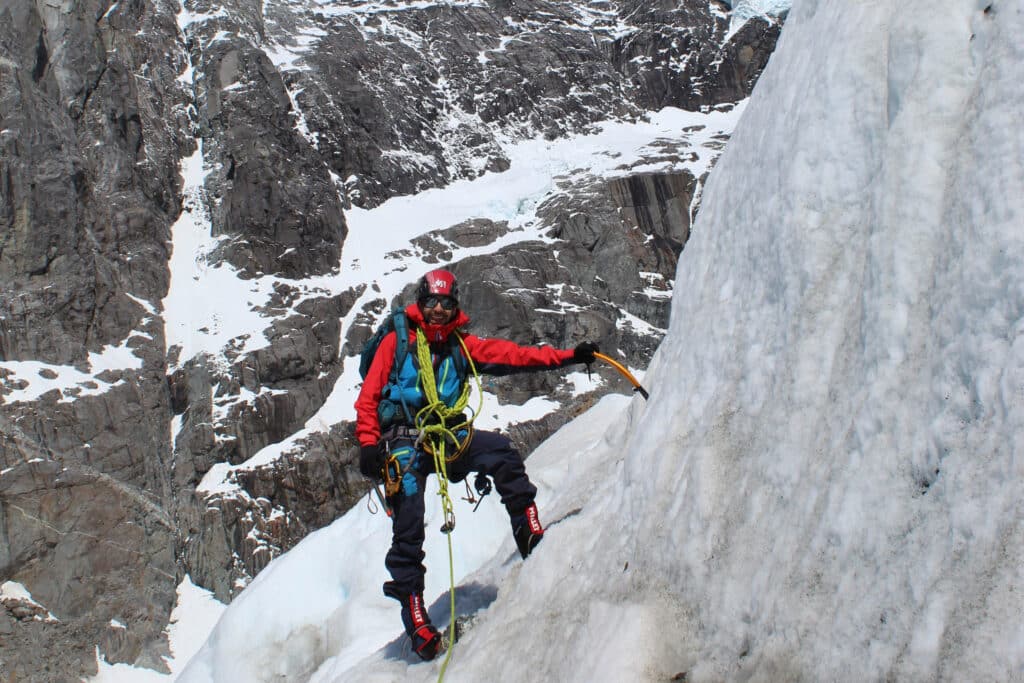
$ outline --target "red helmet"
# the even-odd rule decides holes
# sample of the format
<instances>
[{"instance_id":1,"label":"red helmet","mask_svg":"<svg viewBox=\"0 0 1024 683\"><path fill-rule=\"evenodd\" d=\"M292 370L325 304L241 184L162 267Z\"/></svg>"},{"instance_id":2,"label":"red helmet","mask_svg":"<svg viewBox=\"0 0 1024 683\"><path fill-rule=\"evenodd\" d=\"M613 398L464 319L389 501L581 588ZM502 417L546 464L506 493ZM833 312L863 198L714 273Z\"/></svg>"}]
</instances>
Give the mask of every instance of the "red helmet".
<instances>
[{"instance_id":1,"label":"red helmet","mask_svg":"<svg viewBox=\"0 0 1024 683\"><path fill-rule=\"evenodd\" d=\"M417 301L421 301L431 295L451 297L457 301L458 297L458 285L455 276L449 271L441 269L437 269L426 273L421 279L417 291Z\"/></svg>"}]
</instances>

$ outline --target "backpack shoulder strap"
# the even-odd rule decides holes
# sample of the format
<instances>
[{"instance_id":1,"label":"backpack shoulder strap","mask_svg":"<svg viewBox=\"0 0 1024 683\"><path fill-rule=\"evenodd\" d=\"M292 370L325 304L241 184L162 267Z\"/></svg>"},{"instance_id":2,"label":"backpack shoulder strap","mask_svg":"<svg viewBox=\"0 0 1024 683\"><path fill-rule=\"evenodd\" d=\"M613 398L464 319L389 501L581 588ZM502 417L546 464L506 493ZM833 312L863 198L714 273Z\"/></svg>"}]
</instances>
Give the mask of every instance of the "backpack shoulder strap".
<instances>
[{"instance_id":1,"label":"backpack shoulder strap","mask_svg":"<svg viewBox=\"0 0 1024 683\"><path fill-rule=\"evenodd\" d=\"M396 341L393 361L388 380L388 386L396 386L409 351L409 321L404 311L400 309L394 309L390 315L389 326L396 336ZM404 397L400 397L400 404L395 404L388 401L393 407L388 423L393 424L396 417L393 411L400 408L405 424L413 425L413 415L409 407L406 403Z\"/></svg>"},{"instance_id":2,"label":"backpack shoulder strap","mask_svg":"<svg viewBox=\"0 0 1024 683\"><path fill-rule=\"evenodd\" d=\"M450 353L456 368L460 381L465 381L469 374L469 364L464 352L461 341L462 337L461 333L456 330L449 337L450 349Z\"/></svg>"},{"instance_id":3,"label":"backpack shoulder strap","mask_svg":"<svg viewBox=\"0 0 1024 683\"><path fill-rule=\"evenodd\" d=\"M408 320L406 314L401 310L395 310L392 314L392 320L396 338L395 354L391 372L391 378L394 379L401 370L408 354L409 346L409 333Z\"/></svg>"}]
</instances>

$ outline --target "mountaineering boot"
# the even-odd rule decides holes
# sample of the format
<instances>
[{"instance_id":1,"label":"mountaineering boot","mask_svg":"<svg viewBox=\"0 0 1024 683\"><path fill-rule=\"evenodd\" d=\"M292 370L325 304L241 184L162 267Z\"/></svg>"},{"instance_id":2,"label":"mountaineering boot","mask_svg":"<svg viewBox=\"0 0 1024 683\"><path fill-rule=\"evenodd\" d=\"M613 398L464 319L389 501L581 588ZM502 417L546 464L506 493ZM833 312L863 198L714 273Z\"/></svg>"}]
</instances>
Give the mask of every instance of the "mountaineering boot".
<instances>
[{"instance_id":1,"label":"mountaineering boot","mask_svg":"<svg viewBox=\"0 0 1024 683\"><path fill-rule=\"evenodd\" d=\"M415 592L401 599L402 607L401 616L407 633L411 639L414 652L423 660L431 660L435 658L440 647L441 641L440 633L431 623L423 603L422 593Z\"/></svg>"},{"instance_id":2,"label":"mountaineering boot","mask_svg":"<svg viewBox=\"0 0 1024 683\"><path fill-rule=\"evenodd\" d=\"M536 505L531 503L522 514L514 517L512 523L514 537L519 551L523 559L527 558L543 538L544 530L540 523Z\"/></svg>"}]
</instances>

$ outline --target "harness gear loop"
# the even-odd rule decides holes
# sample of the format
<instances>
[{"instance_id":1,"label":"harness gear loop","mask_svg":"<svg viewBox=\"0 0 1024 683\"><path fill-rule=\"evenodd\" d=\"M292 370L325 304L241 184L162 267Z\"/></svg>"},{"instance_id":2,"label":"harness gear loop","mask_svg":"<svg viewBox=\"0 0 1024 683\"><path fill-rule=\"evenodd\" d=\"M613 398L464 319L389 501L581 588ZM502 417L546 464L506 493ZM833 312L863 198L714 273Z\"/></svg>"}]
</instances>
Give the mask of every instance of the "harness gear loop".
<instances>
[{"instance_id":1,"label":"harness gear loop","mask_svg":"<svg viewBox=\"0 0 1024 683\"><path fill-rule=\"evenodd\" d=\"M483 394L479 374L463 339L459 332L453 332L468 363L479 393L478 407L467 420L463 415L469 401L470 383L465 380L460 396L452 406L448 406L439 397L430 348L422 329L416 328L416 356L419 367L419 384L427 404L415 415L415 426L419 431L416 445L432 456L441 498L444 523L441 530L447 535L449 562L451 627L453 634L456 617L455 605L454 566L451 533L455 526L454 506L448 488L447 465L459 457L472 440L472 422L483 407ZM437 680L442 682L453 648L449 646ZM446 457L446 446L449 441L456 447L452 456ZM450 427L448 421L457 417L464 417L460 423ZM461 440L457 434L461 429L467 432Z\"/></svg>"},{"instance_id":2,"label":"harness gear loop","mask_svg":"<svg viewBox=\"0 0 1024 683\"><path fill-rule=\"evenodd\" d=\"M399 471L397 460L390 452L390 439L383 442L387 452L382 470L382 479L384 484L385 494L389 498L397 493L400 487L401 475ZM392 478L393 464L396 475Z\"/></svg>"},{"instance_id":3,"label":"harness gear loop","mask_svg":"<svg viewBox=\"0 0 1024 683\"><path fill-rule=\"evenodd\" d=\"M410 457L404 469L397 457L391 453L390 444L390 440L385 441L387 451L387 455L383 469L383 476L385 495L389 498L397 494L400 489L402 480L404 476L411 468L416 458Z\"/></svg>"},{"instance_id":4,"label":"harness gear loop","mask_svg":"<svg viewBox=\"0 0 1024 683\"><path fill-rule=\"evenodd\" d=\"M402 473L398 472L397 459L391 455L386 462L383 471L385 494L389 498L398 493L400 486ZM396 475L392 477L392 470L396 470ZM392 464L396 465L393 469Z\"/></svg>"}]
</instances>

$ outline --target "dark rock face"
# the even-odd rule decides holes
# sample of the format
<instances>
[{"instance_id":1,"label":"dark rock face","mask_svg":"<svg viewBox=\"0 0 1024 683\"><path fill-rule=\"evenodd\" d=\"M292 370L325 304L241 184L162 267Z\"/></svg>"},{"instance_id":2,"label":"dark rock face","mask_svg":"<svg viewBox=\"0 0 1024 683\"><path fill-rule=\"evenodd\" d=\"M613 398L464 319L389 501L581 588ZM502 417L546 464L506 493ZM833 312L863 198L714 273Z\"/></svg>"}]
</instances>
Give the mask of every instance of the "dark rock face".
<instances>
[{"instance_id":1,"label":"dark rock face","mask_svg":"<svg viewBox=\"0 0 1024 683\"><path fill-rule=\"evenodd\" d=\"M297 443L295 449L269 464L237 471L235 478L239 488L228 493L212 495L206 499L205 518L196 530L200 538L188 548L188 561L193 577L226 602L274 558L297 543L310 532L327 525L349 509L368 493L370 483L358 473L358 449L349 423L340 423L326 433L318 433Z\"/></svg>"},{"instance_id":2,"label":"dark rock face","mask_svg":"<svg viewBox=\"0 0 1024 683\"><path fill-rule=\"evenodd\" d=\"M0 658L17 681L73 680L94 666L94 646L101 645L110 661L139 661L158 668L165 646L162 631L174 602L177 574L167 442L170 422L166 389L162 326L148 307L166 292L169 229L179 209L178 159L192 144L178 132L187 122L185 93L175 79L184 68L171 3L122 3L119 11L107 14L108 2L85 2L75 5L4 3L0 10L0 295L0 358L89 369L89 355L128 341L138 366L105 372L95 378L115 386L108 392L88 396L89 386L50 391L35 401L4 404L0 456L0 579L21 582L59 621L17 620L12 632L0 639ZM111 631L112 618L127 626L125 633Z\"/></svg>"},{"instance_id":3,"label":"dark rock face","mask_svg":"<svg viewBox=\"0 0 1024 683\"><path fill-rule=\"evenodd\" d=\"M212 222L216 233L235 237L224 245L222 257L246 274L275 273L292 278L324 273L336 268L346 227L337 190L315 149L296 130L289 94L281 75L260 45L265 31L259 3L246 0L219 3L222 13L190 25L186 33L195 74L195 90L199 129L203 139L205 160L213 170L207 181L212 197Z\"/></svg>"},{"instance_id":4,"label":"dark rock face","mask_svg":"<svg viewBox=\"0 0 1024 683\"><path fill-rule=\"evenodd\" d=\"M619 15L639 30L616 38L611 47L611 60L629 79L640 105L647 110L656 110L669 105L694 111L726 102L735 102L749 94L758 76L765 66L777 40L779 27L760 20L749 21L727 41L728 21L722 5L720 13L709 13L709 4L700 2L646 2L642 0L630 0L619 4Z\"/></svg>"},{"instance_id":5,"label":"dark rock face","mask_svg":"<svg viewBox=\"0 0 1024 683\"><path fill-rule=\"evenodd\" d=\"M8 469L0 479L0 528L4 529L0 549L0 576L30 586L33 598L41 604L58 606L53 618L19 615L16 605L4 605L16 622L4 639L5 670L18 681L75 680L72 673L93 667L94 646L99 645L111 660L144 662L150 667L163 668L157 655L167 652L162 633L164 621L174 605L177 568L175 558L176 530L173 521L153 496L85 465L66 467L55 461L36 457Z\"/></svg>"},{"instance_id":6,"label":"dark rock face","mask_svg":"<svg viewBox=\"0 0 1024 683\"><path fill-rule=\"evenodd\" d=\"M96 645L105 659L159 668L176 585L186 573L227 601L275 557L358 502L369 484L354 471L352 426L345 421L303 430L331 398L347 359L358 352L388 302L367 272L366 281L342 291L321 284L336 274L347 233L345 210L508 168L507 142L540 135L552 140L611 118L633 119L666 105L703 111L746 98L775 45L779 23L753 19L729 38L726 8L704 0L575 2L546 0L426 3L326 4L302 0L87 0L75 3L0 2L0 581L22 583L38 604L4 598L0 615L0 669L24 681L71 681L93 671ZM675 161L716 156L718 148L687 149L676 141L648 159L664 171L621 168L613 178L565 177L536 211L547 241L523 241L450 265L466 286L463 302L475 333L564 347L593 338L642 368L666 327L675 265L698 205L702 183ZM188 215L200 215L217 246L197 256L203 268L230 268L247 283L274 277L274 292L267 300L232 302L265 322L215 351L190 355L169 343L163 302L175 276L169 269L175 226ZM509 430L525 454L595 398L570 394L562 372L487 379L503 401L520 402L540 393L562 400L562 410ZM448 264L460 248L491 246L514 230L501 221L474 218L419 237L391 257L415 264ZM202 188L187 198L183 161L202 151ZM630 390L620 377L598 368L607 389ZM280 454L261 465L240 466L253 456L277 448ZM227 470L227 486L211 492L202 482ZM265 336L265 346L246 351L246 336ZM49 391L25 395L18 390L51 381Z\"/></svg>"},{"instance_id":7,"label":"dark rock face","mask_svg":"<svg viewBox=\"0 0 1024 683\"><path fill-rule=\"evenodd\" d=\"M415 10L321 12L280 5L268 9L268 31L274 39L289 45L295 37L273 35L283 27L313 27L325 33L305 60L309 71L290 71L285 78L298 93L296 100L335 173L344 179L349 198L360 206L372 206L395 194L406 194L485 172L504 170L509 164L500 148L500 137L541 133L552 139L611 117L632 117L670 105L692 110L740 100L750 92L777 39L779 26L753 20L727 42L728 20L724 13L711 13L707 2L653 3L637 0L596 3L534 1L446 4Z\"/></svg>"},{"instance_id":8,"label":"dark rock face","mask_svg":"<svg viewBox=\"0 0 1024 683\"><path fill-rule=\"evenodd\" d=\"M0 274L6 294L0 302L0 351L5 359L33 359L61 363L81 362L85 352L121 342L145 318L145 311L127 295L154 302L165 292L168 229L178 210L177 159L190 141L181 139L176 129L185 124L184 94L173 79L183 70L172 14L147 7L128 8L104 18L105 4L93 2L66 13L54 7L41 16L32 4L14 3L1 10L0 35L4 51L2 69L0 185L0 225L5 226L0 244ZM155 37L150 41L133 41L129 36L139 29Z\"/></svg>"}]
</instances>

